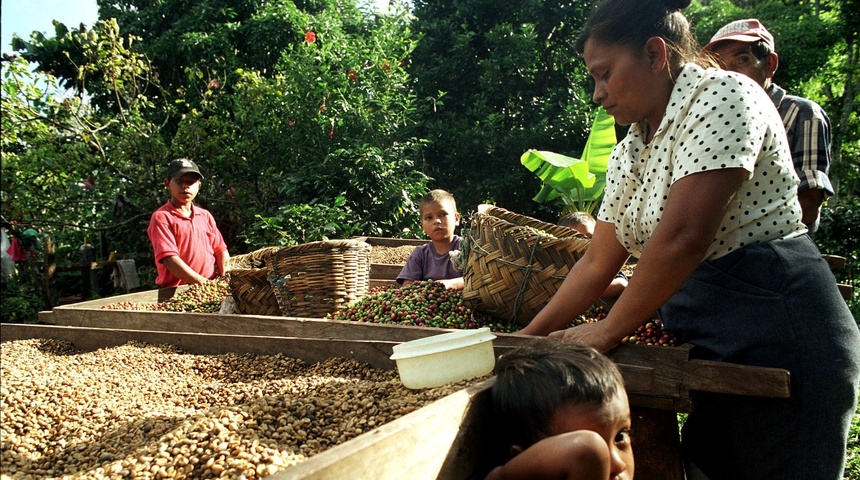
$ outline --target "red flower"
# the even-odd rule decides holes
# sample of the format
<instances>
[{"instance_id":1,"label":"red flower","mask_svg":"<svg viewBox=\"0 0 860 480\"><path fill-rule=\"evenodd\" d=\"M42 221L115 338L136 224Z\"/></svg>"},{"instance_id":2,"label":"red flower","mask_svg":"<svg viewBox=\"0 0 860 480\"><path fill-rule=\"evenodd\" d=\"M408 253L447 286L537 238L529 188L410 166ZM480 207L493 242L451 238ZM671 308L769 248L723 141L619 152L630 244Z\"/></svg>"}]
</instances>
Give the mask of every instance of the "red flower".
<instances>
[{"instance_id":1,"label":"red flower","mask_svg":"<svg viewBox=\"0 0 860 480\"><path fill-rule=\"evenodd\" d=\"M234 193L234 189L235 188L231 187L226 192L228 196L232 196Z\"/></svg>"},{"instance_id":2,"label":"red flower","mask_svg":"<svg viewBox=\"0 0 860 480\"><path fill-rule=\"evenodd\" d=\"M211 90L217 90L219 87L220 89L220 83L218 80L214 79L213 79L209 81L208 88Z\"/></svg>"},{"instance_id":3,"label":"red flower","mask_svg":"<svg viewBox=\"0 0 860 480\"><path fill-rule=\"evenodd\" d=\"M383 61L382 66L383 69L387 71L388 70L389 70L391 65L390 64L388 61Z\"/></svg>"},{"instance_id":4,"label":"red flower","mask_svg":"<svg viewBox=\"0 0 860 480\"><path fill-rule=\"evenodd\" d=\"M406 65L406 61L405 60L401 60L399 63L400 68L401 67L404 67Z\"/></svg>"},{"instance_id":5,"label":"red flower","mask_svg":"<svg viewBox=\"0 0 860 480\"><path fill-rule=\"evenodd\" d=\"M334 134L334 129L332 129L334 128L330 129L329 133L329 137L332 138L333 138Z\"/></svg>"},{"instance_id":6,"label":"red flower","mask_svg":"<svg viewBox=\"0 0 860 480\"><path fill-rule=\"evenodd\" d=\"M323 103L322 105L321 103L320 111L323 112L325 111L325 103Z\"/></svg>"},{"instance_id":7,"label":"red flower","mask_svg":"<svg viewBox=\"0 0 860 480\"><path fill-rule=\"evenodd\" d=\"M348 73L348 77L351 82L355 80L356 79L358 74L357 73L355 70L349 70Z\"/></svg>"},{"instance_id":8,"label":"red flower","mask_svg":"<svg viewBox=\"0 0 860 480\"><path fill-rule=\"evenodd\" d=\"M315 42L316 40L316 35L314 31L307 31L305 35L305 42L310 44Z\"/></svg>"}]
</instances>

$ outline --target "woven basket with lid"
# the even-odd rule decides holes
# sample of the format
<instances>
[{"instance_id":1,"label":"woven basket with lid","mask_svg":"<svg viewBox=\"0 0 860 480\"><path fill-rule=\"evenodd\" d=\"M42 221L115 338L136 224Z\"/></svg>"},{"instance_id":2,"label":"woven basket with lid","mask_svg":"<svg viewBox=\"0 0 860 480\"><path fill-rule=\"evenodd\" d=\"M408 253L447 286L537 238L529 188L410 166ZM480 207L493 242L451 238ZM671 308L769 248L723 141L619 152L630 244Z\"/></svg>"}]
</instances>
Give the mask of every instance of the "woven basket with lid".
<instances>
[{"instance_id":1,"label":"woven basket with lid","mask_svg":"<svg viewBox=\"0 0 860 480\"><path fill-rule=\"evenodd\" d=\"M556 292L573 265L581 258L589 244L589 239L571 229L512 212L499 207L482 205L472 219L467 236L467 261L464 277L463 301L472 308L508 322L526 326L547 303Z\"/></svg>"}]
</instances>

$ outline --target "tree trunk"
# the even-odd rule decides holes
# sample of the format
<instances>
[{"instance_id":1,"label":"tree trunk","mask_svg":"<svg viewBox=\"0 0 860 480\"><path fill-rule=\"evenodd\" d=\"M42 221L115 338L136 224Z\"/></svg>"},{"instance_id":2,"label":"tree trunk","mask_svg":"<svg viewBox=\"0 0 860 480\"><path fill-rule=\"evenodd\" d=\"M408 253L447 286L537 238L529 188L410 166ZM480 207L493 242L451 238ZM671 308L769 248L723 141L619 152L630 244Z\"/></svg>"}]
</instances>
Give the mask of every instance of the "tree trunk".
<instances>
[{"instance_id":1,"label":"tree trunk","mask_svg":"<svg viewBox=\"0 0 860 480\"><path fill-rule=\"evenodd\" d=\"M43 278L44 285L42 291L44 309L50 310L54 307L51 287L53 282L53 278L56 272L56 261L55 248L51 236L46 236L44 246L44 264L45 268Z\"/></svg>"},{"instance_id":2,"label":"tree trunk","mask_svg":"<svg viewBox=\"0 0 860 480\"><path fill-rule=\"evenodd\" d=\"M854 107L855 93L860 87L856 84L857 80L854 77L858 54L858 45L855 37L852 36L846 39L846 51L845 86L842 98L843 98L842 114L838 122L833 129L833 135L831 147L831 160L830 177L834 192L832 200L835 204L839 203L839 166L842 160L841 154L845 128L848 126L851 113Z\"/></svg>"}]
</instances>

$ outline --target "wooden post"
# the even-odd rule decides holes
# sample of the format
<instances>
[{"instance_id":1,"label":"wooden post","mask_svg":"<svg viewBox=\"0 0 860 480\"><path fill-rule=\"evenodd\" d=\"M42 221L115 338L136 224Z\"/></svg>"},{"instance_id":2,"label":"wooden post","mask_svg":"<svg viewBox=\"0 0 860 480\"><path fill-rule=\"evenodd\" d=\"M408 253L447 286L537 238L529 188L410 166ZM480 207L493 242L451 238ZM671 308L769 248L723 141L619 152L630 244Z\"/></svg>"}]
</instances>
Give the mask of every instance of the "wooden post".
<instances>
[{"instance_id":1,"label":"wooden post","mask_svg":"<svg viewBox=\"0 0 860 480\"><path fill-rule=\"evenodd\" d=\"M91 267L92 263L83 263L81 271L82 271L81 282L82 283L81 290L82 290L81 297L84 301L90 299L91 295Z\"/></svg>"},{"instance_id":2,"label":"wooden post","mask_svg":"<svg viewBox=\"0 0 860 480\"><path fill-rule=\"evenodd\" d=\"M635 478L659 480L684 480L684 475L677 416L673 411L639 407L631 407L632 431L632 442L635 459Z\"/></svg>"},{"instance_id":3,"label":"wooden post","mask_svg":"<svg viewBox=\"0 0 860 480\"><path fill-rule=\"evenodd\" d=\"M44 247L45 259L45 267L43 281L43 305L46 310L53 308L53 301L52 288L53 278L56 272L56 261L55 248L51 237L46 235Z\"/></svg>"},{"instance_id":4,"label":"wooden post","mask_svg":"<svg viewBox=\"0 0 860 480\"><path fill-rule=\"evenodd\" d=\"M79 252L81 264L81 268L82 276L81 275L82 289L81 298L85 300L90 298L93 290L98 291L98 286L94 284L93 269L95 265L95 250L91 245L87 243L85 238L84 244L80 247Z\"/></svg>"}]
</instances>

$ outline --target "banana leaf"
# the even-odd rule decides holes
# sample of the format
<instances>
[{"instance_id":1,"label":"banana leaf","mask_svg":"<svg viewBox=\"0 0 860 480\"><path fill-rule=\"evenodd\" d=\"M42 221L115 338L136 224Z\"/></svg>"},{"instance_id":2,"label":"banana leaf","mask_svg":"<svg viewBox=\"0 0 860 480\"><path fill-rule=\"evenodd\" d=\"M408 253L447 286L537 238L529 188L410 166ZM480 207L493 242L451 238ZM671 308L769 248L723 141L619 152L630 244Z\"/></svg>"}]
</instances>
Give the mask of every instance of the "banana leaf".
<instances>
[{"instance_id":1,"label":"banana leaf","mask_svg":"<svg viewBox=\"0 0 860 480\"><path fill-rule=\"evenodd\" d=\"M609 156L617 141L615 133L614 118L599 107L581 159L547 151L530 150L521 155L521 164L533 172L542 182L542 188L533 199L540 203L547 203L560 198L564 203L566 212L574 210L591 212L602 196L605 185L605 176Z\"/></svg>"}]
</instances>

